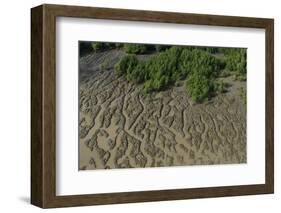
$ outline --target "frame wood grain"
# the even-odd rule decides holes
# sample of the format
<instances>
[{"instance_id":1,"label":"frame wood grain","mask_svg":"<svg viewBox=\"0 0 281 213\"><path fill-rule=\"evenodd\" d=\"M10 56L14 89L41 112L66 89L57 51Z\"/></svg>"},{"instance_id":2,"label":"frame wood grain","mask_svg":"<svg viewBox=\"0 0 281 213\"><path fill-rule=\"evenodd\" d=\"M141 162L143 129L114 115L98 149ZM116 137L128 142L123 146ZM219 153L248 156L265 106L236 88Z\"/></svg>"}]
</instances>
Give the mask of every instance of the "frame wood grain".
<instances>
[{"instance_id":1,"label":"frame wood grain","mask_svg":"<svg viewBox=\"0 0 281 213\"><path fill-rule=\"evenodd\" d=\"M85 7L57 5L46 5L46 4L31 9L31 203L42 208L75 206L122 203L170 200L227 196L247 195L273 193L274 191L274 19L240 17L178 13L148 11L117 9ZM263 28L266 32L266 134L265 140L266 146L265 154L266 158L266 183L255 185L227 186L202 188L133 192L59 196L56 195L56 85L56 71L55 67L56 61L56 43L55 39L56 35L56 17L69 17L137 21L187 24L240 27L255 28Z\"/></svg>"}]
</instances>

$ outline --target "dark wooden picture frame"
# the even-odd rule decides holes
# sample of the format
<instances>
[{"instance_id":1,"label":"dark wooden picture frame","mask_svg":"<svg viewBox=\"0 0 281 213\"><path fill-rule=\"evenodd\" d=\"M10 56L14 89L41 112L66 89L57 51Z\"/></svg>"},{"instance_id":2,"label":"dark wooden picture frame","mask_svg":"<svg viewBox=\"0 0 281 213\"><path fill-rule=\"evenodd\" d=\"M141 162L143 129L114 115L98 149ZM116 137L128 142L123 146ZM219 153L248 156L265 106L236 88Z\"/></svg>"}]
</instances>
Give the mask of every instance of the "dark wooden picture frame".
<instances>
[{"instance_id":1,"label":"dark wooden picture frame","mask_svg":"<svg viewBox=\"0 0 281 213\"><path fill-rule=\"evenodd\" d=\"M274 193L274 19L239 17L162 12L116 9L72 6L54 5L42 5L31 9L31 120L31 204L44 208L75 206L107 204L140 202L184 199L229 196L261 194ZM56 195L56 78L56 70L55 66L56 62L56 17L69 17L103 19L118 20L187 24L237 27L258 28L265 29L266 59L266 121L265 154L266 158L265 169L265 184L230 186L184 189L178 189L150 191L112 193L79 195L59 196Z\"/></svg>"}]
</instances>

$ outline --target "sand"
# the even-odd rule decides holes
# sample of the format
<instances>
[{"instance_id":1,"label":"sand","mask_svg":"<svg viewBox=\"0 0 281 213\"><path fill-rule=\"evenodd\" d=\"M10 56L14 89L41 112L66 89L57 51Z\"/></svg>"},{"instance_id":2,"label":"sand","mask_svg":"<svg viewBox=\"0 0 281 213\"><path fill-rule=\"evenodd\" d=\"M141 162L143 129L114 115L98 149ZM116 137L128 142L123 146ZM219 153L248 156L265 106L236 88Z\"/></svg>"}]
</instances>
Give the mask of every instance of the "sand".
<instances>
[{"instance_id":1,"label":"sand","mask_svg":"<svg viewBox=\"0 0 281 213\"><path fill-rule=\"evenodd\" d=\"M226 93L220 94L201 104L195 104L186 93L183 81L182 85L146 96L141 91L142 86L130 83L123 77L117 78L114 73L114 65L123 54L121 51L113 50L102 53L91 54L80 59L80 82L79 93L80 109L79 120L80 124L79 159L80 170L97 169L134 168L172 166L226 164L233 164L246 163L246 107L239 94L241 88L246 89L246 82L235 81L230 77L223 79L231 85ZM107 69L100 69L100 64L107 63Z\"/></svg>"}]
</instances>

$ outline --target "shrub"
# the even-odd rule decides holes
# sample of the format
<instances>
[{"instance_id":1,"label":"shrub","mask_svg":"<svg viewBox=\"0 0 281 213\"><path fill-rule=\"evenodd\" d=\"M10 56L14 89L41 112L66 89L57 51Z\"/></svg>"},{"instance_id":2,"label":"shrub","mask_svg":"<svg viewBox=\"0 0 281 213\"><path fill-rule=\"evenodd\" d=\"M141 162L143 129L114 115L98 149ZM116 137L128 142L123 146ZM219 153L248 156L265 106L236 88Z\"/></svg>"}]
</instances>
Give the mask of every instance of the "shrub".
<instances>
[{"instance_id":1,"label":"shrub","mask_svg":"<svg viewBox=\"0 0 281 213\"><path fill-rule=\"evenodd\" d=\"M145 76L144 72L146 72L145 63L141 62L139 62L135 67L134 65L134 69L131 65L131 69L127 69L127 80L132 81L135 83L140 83L144 82L145 78Z\"/></svg>"},{"instance_id":2,"label":"shrub","mask_svg":"<svg viewBox=\"0 0 281 213\"><path fill-rule=\"evenodd\" d=\"M117 76L122 76L120 75L126 74L132 72L133 69L137 66L138 62L138 60L136 56L134 55L127 55L123 57L122 57L120 61L116 64L114 68L115 68L115 72Z\"/></svg>"},{"instance_id":3,"label":"shrub","mask_svg":"<svg viewBox=\"0 0 281 213\"><path fill-rule=\"evenodd\" d=\"M204 72L207 77L216 77L218 76L222 66L221 61L213 56L203 51L199 50L194 50L193 53L194 54L193 59L193 63L194 63L193 67L195 68L204 67L204 69L198 69L202 72Z\"/></svg>"},{"instance_id":4,"label":"shrub","mask_svg":"<svg viewBox=\"0 0 281 213\"><path fill-rule=\"evenodd\" d=\"M93 51L95 52L99 52L108 50L116 48L116 43L102 42L92 42L91 45Z\"/></svg>"},{"instance_id":5,"label":"shrub","mask_svg":"<svg viewBox=\"0 0 281 213\"><path fill-rule=\"evenodd\" d=\"M226 68L237 73L238 74L242 75L246 75L246 49L236 48L230 48L232 49L224 50L226 57Z\"/></svg>"},{"instance_id":6,"label":"shrub","mask_svg":"<svg viewBox=\"0 0 281 213\"><path fill-rule=\"evenodd\" d=\"M212 54L218 53L218 48L214 47L201 47L200 49Z\"/></svg>"},{"instance_id":7,"label":"shrub","mask_svg":"<svg viewBox=\"0 0 281 213\"><path fill-rule=\"evenodd\" d=\"M189 76L187 81L186 83L186 87L189 94L193 100L193 101L197 102L201 102L207 98L209 97L209 95L213 88L213 85L211 81L207 76L199 74L194 73Z\"/></svg>"},{"instance_id":8,"label":"shrub","mask_svg":"<svg viewBox=\"0 0 281 213\"><path fill-rule=\"evenodd\" d=\"M124 44L124 49L126 53L131 54L142 54L146 52L146 45L138 44Z\"/></svg>"},{"instance_id":9,"label":"shrub","mask_svg":"<svg viewBox=\"0 0 281 213\"><path fill-rule=\"evenodd\" d=\"M218 47L218 52L221 53L225 54L226 55L230 54L230 51L231 53L233 48L221 47L219 49Z\"/></svg>"},{"instance_id":10,"label":"shrub","mask_svg":"<svg viewBox=\"0 0 281 213\"><path fill-rule=\"evenodd\" d=\"M158 78L156 78L152 80L151 88L154 90L161 90L166 87L168 86L169 82L169 78L166 76L161 76Z\"/></svg>"},{"instance_id":11,"label":"shrub","mask_svg":"<svg viewBox=\"0 0 281 213\"><path fill-rule=\"evenodd\" d=\"M154 91L162 90L174 84L179 81L187 79L187 91L195 101L201 101L205 99L214 87L214 79L219 75L222 65L221 61L204 50L193 48L172 47L153 56L149 59L144 61L138 61L135 55L128 55L123 57L115 67L117 75L126 75L127 80L137 83L144 83L143 88L143 92L148 93Z\"/></svg>"},{"instance_id":12,"label":"shrub","mask_svg":"<svg viewBox=\"0 0 281 213\"><path fill-rule=\"evenodd\" d=\"M170 84L173 84L178 78L177 65L178 67L178 59L180 55L181 51L181 49L176 47L173 47L168 50L160 53L149 60L145 62L145 72L141 73L145 75L144 78L146 80L150 80L152 81L148 84L150 89L148 90L160 90L166 87Z\"/></svg>"},{"instance_id":13,"label":"shrub","mask_svg":"<svg viewBox=\"0 0 281 213\"><path fill-rule=\"evenodd\" d=\"M192 50L188 49L183 50L181 55L179 69L182 77L187 77L186 88L188 93L192 98L196 102L201 102L209 97L210 93L214 90L214 83L215 79L220 73L222 66L222 61L209 54L209 53L201 49L194 49ZM223 85L219 85L219 89L223 89Z\"/></svg>"},{"instance_id":14,"label":"shrub","mask_svg":"<svg viewBox=\"0 0 281 213\"><path fill-rule=\"evenodd\" d=\"M104 43L100 42L93 42L92 41L91 46L95 53L96 52L97 52L104 49L104 45L105 47Z\"/></svg>"},{"instance_id":15,"label":"shrub","mask_svg":"<svg viewBox=\"0 0 281 213\"><path fill-rule=\"evenodd\" d=\"M182 79L186 79L187 75L194 69L192 59L193 61L193 58L192 51L188 50L189 49L184 49L181 54L180 58L179 59L180 62L178 66L179 78Z\"/></svg>"},{"instance_id":16,"label":"shrub","mask_svg":"<svg viewBox=\"0 0 281 213\"><path fill-rule=\"evenodd\" d=\"M180 73L182 78L184 78L189 74L195 72L204 72L204 74L208 77L217 77L222 67L222 61L218 59L206 52L202 50L198 49L190 50L185 48L182 52L180 57L179 70Z\"/></svg>"}]
</instances>

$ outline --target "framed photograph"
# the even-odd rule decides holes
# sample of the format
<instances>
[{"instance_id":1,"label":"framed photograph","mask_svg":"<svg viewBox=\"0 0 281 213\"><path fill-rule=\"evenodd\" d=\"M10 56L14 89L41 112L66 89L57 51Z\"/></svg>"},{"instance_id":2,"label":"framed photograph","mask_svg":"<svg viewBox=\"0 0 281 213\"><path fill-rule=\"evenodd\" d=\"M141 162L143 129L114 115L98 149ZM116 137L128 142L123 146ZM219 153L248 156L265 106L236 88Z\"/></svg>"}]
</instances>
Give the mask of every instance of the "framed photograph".
<instances>
[{"instance_id":1,"label":"framed photograph","mask_svg":"<svg viewBox=\"0 0 281 213\"><path fill-rule=\"evenodd\" d=\"M31 104L32 108L31 157L31 203L42 208L170 200L274 193L274 19L194 14L147 11L55 5L42 5L31 9Z\"/></svg>"}]
</instances>

